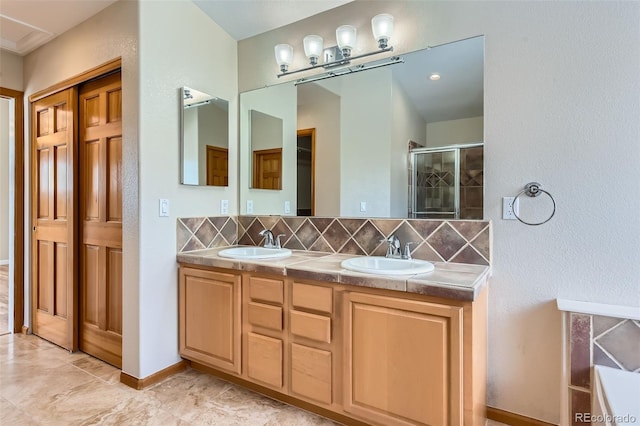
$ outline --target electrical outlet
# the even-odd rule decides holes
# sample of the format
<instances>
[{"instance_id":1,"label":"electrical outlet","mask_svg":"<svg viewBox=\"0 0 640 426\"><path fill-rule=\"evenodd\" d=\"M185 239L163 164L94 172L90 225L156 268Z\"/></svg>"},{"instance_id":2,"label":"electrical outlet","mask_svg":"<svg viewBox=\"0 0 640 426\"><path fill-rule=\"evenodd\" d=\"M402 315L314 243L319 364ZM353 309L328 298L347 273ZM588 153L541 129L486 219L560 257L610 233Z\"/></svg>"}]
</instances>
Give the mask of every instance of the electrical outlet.
<instances>
[{"instance_id":1,"label":"electrical outlet","mask_svg":"<svg viewBox=\"0 0 640 426\"><path fill-rule=\"evenodd\" d=\"M220 214L223 215L227 215L229 212L229 201L224 199L220 201Z\"/></svg>"},{"instance_id":2,"label":"electrical outlet","mask_svg":"<svg viewBox=\"0 0 640 426\"><path fill-rule=\"evenodd\" d=\"M514 197L503 197L503 214L502 218L505 220L517 220L515 215L519 214L519 200L514 201Z\"/></svg>"},{"instance_id":3,"label":"electrical outlet","mask_svg":"<svg viewBox=\"0 0 640 426\"><path fill-rule=\"evenodd\" d=\"M249 214L253 214L253 201L251 200L247 200L246 203L246 213Z\"/></svg>"},{"instance_id":4,"label":"electrical outlet","mask_svg":"<svg viewBox=\"0 0 640 426\"><path fill-rule=\"evenodd\" d=\"M290 201L285 201L284 204L284 213L287 214L291 213L291 208Z\"/></svg>"},{"instance_id":5,"label":"electrical outlet","mask_svg":"<svg viewBox=\"0 0 640 426\"><path fill-rule=\"evenodd\" d=\"M360 212L366 212L367 210L367 203L365 201L361 201L363 202L360 202Z\"/></svg>"}]
</instances>

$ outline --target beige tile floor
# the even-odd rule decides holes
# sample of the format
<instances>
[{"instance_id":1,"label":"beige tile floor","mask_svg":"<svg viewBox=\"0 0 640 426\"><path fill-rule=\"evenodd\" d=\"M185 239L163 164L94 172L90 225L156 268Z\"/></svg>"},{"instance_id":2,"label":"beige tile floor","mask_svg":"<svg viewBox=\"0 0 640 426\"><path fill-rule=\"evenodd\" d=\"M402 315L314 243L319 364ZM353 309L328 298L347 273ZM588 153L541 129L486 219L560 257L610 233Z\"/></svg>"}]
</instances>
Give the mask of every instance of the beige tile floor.
<instances>
[{"instance_id":1,"label":"beige tile floor","mask_svg":"<svg viewBox=\"0 0 640 426\"><path fill-rule=\"evenodd\" d=\"M70 353L35 336L18 334L0 335L0 425L128 425L246 425L290 425L294 426L337 425L332 421L270 399L215 377L189 369L139 392L119 383L119 370L83 353Z\"/></svg>"}]
</instances>

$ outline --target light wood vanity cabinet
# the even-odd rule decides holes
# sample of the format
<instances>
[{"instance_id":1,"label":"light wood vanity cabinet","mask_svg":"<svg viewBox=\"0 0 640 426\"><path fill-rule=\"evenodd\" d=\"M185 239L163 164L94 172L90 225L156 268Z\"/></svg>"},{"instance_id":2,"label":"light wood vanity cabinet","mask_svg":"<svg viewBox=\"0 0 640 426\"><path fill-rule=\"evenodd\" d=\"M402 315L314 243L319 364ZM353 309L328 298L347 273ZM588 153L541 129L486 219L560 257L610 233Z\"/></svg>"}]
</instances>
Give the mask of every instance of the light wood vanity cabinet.
<instances>
[{"instance_id":1,"label":"light wood vanity cabinet","mask_svg":"<svg viewBox=\"0 0 640 426\"><path fill-rule=\"evenodd\" d=\"M183 357L232 373L239 374L241 370L241 296L241 277L238 273L213 271L184 267L179 269L179 350Z\"/></svg>"},{"instance_id":2,"label":"light wood vanity cabinet","mask_svg":"<svg viewBox=\"0 0 640 426\"><path fill-rule=\"evenodd\" d=\"M286 334L284 330L284 315L285 285L284 278L268 277L248 274L244 274L243 281L245 289L243 297L243 342L245 350L243 354L243 362L246 368L243 374L246 378L259 384L280 391L285 391L285 380L284 359Z\"/></svg>"},{"instance_id":3,"label":"light wood vanity cabinet","mask_svg":"<svg viewBox=\"0 0 640 426\"><path fill-rule=\"evenodd\" d=\"M330 408L336 400L334 396L334 363L336 348L333 329L335 325L334 310L334 290L332 286L319 283L305 283L293 281L290 286L291 300L289 313L290 319L290 390L292 395Z\"/></svg>"},{"instance_id":4,"label":"light wood vanity cabinet","mask_svg":"<svg viewBox=\"0 0 640 426\"><path fill-rule=\"evenodd\" d=\"M463 319L463 307L352 292L345 295L345 334L343 343L345 351L344 378L344 410L383 425L462 425Z\"/></svg>"},{"instance_id":5,"label":"light wood vanity cabinet","mask_svg":"<svg viewBox=\"0 0 640 426\"><path fill-rule=\"evenodd\" d=\"M485 419L486 349L486 291L481 292L475 302L468 302L324 282L300 281L281 276L232 271L195 269L182 266L180 272L180 350L183 357L205 366L222 372L223 377L239 382L269 395L348 424L458 426L484 425Z\"/></svg>"}]
</instances>

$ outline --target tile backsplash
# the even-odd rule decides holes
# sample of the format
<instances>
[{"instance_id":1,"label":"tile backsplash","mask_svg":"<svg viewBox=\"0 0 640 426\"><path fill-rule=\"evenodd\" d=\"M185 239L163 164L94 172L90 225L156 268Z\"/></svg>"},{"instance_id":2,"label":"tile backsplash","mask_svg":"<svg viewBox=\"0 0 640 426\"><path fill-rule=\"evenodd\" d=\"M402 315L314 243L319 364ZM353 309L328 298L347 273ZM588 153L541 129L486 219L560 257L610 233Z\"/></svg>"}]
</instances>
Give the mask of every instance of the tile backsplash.
<instances>
[{"instance_id":1,"label":"tile backsplash","mask_svg":"<svg viewBox=\"0 0 640 426\"><path fill-rule=\"evenodd\" d=\"M204 217L182 218L177 218L177 252L180 252L233 245L237 244L237 239L238 230L237 217L229 216L218 216L214 217Z\"/></svg>"},{"instance_id":2,"label":"tile backsplash","mask_svg":"<svg viewBox=\"0 0 640 426\"><path fill-rule=\"evenodd\" d=\"M262 245L262 238L257 234L264 229L271 229L275 235L284 234L281 241L284 247L296 250L301 250L360 255L382 255L386 254L387 244L383 240L394 234L400 239L401 243L412 242L412 256L419 259L440 262L450 262L489 265L491 258L491 239L490 222L486 221L408 219L354 218L276 216L220 216L216 217L180 218L177 222L177 252L232 245Z\"/></svg>"}]
</instances>

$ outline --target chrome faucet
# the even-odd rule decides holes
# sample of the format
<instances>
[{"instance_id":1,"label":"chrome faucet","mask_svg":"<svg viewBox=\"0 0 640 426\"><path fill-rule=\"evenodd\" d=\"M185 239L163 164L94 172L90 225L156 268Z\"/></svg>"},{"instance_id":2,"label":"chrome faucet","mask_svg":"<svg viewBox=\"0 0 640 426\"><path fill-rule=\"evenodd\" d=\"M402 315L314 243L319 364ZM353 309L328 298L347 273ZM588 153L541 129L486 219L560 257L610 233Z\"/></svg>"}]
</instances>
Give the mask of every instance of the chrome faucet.
<instances>
[{"instance_id":1,"label":"chrome faucet","mask_svg":"<svg viewBox=\"0 0 640 426\"><path fill-rule=\"evenodd\" d=\"M380 241L385 242L385 240L388 244L387 251L385 257L390 258L396 258L405 259L409 260L412 259L410 246L416 242L406 242L403 249L401 251L401 245L400 240L396 236L392 234L391 236Z\"/></svg>"},{"instance_id":2,"label":"chrome faucet","mask_svg":"<svg viewBox=\"0 0 640 426\"><path fill-rule=\"evenodd\" d=\"M387 251L385 257L390 258L401 258L400 246L401 248L400 240L396 236L392 234L388 239L384 239L380 241L386 241L388 244Z\"/></svg>"},{"instance_id":3,"label":"chrome faucet","mask_svg":"<svg viewBox=\"0 0 640 426\"><path fill-rule=\"evenodd\" d=\"M286 234L280 234L274 237L273 231L266 229L261 231L260 230L259 235L264 237L264 243L263 247L270 248L281 249L281 242L280 238Z\"/></svg>"}]
</instances>

